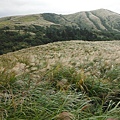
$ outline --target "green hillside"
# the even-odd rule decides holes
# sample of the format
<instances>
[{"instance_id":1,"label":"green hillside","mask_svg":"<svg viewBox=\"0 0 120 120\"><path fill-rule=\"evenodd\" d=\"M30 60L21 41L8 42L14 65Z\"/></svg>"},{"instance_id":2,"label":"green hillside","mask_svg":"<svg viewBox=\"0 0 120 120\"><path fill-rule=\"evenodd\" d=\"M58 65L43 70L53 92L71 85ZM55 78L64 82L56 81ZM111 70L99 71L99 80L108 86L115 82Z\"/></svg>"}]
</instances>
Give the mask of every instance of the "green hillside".
<instances>
[{"instance_id":1,"label":"green hillside","mask_svg":"<svg viewBox=\"0 0 120 120\"><path fill-rule=\"evenodd\" d=\"M38 14L34 15L30 15L20 16L14 16L8 17L0 18L0 28L3 28L7 26L11 28L9 29L15 29L15 26L27 26L25 27L32 25L37 25L42 26L47 25L51 25L52 23L43 19L42 15Z\"/></svg>"},{"instance_id":2,"label":"green hillside","mask_svg":"<svg viewBox=\"0 0 120 120\"><path fill-rule=\"evenodd\" d=\"M120 20L120 15L117 13L104 9L97 9L99 10L89 11L85 11L72 14L66 15L62 15L51 13L36 14L32 15L16 16L7 17L3 18L0 18L0 27L2 28L6 26L10 27L11 29L15 29L15 26L26 26L26 27L35 25L42 26L58 25L69 26L79 27L81 29L85 29L95 31L111 31L120 32L120 24L119 26Z\"/></svg>"},{"instance_id":3,"label":"green hillside","mask_svg":"<svg viewBox=\"0 0 120 120\"><path fill-rule=\"evenodd\" d=\"M61 15L52 13L48 13L29 15L19 16L15 16L0 18L0 53L1 55L6 53L11 52L25 48L50 43L59 41L74 40L96 41L111 40L120 40L120 15L111 11L104 9L97 9L99 10L89 11L85 11L67 15Z\"/></svg>"}]
</instances>

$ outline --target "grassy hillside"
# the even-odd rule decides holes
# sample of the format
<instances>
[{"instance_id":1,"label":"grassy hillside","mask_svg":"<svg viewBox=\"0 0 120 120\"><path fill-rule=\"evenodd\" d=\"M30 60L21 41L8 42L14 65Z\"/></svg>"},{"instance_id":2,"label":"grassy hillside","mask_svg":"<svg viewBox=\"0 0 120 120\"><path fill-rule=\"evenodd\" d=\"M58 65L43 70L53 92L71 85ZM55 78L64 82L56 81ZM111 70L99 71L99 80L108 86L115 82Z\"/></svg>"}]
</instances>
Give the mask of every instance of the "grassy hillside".
<instances>
[{"instance_id":1,"label":"grassy hillside","mask_svg":"<svg viewBox=\"0 0 120 120\"><path fill-rule=\"evenodd\" d=\"M30 15L18 16L14 16L8 17L0 18L0 28L6 27L7 26L11 28L9 29L15 29L15 26L19 26L17 27L22 26L26 26L35 25L44 26L48 26L52 24L51 22L44 20L44 19L41 14L36 14L34 15Z\"/></svg>"},{"instance_id":2,"label":"grassy hillside","mask_svg":"<svg viewBox=\"0 0 120 120\"><path fill-rule=\"evenodd\" d=\"M98 31L114 31L118 32L120 31L119 27L120 28L119 24L120 22L120 15L114 12L104 9L99 9L97 10L89 11L85 12L87 11L79 12L74 14L66 15L65 18L69 21L73 23L75 23L81 28L85 28L89 30Z\"/></svg>"},{"instance_id":3,"label":"grassy hillside","mask_svg":"<svg viewBox=\"0 0 120 120\"><path fill-rule=\"evenodd\" d=\"M40 45L48 43L56 42L56 41L77 40L93 41L100 40L98 41L107 40L120 40L120 15L117 13L104 9L97 9L99 10L89 11L84 11L72 14L67 15L63 15L52 13L35 14L31 15L17 16L12 16L8 17L0 18L0 55L3 54L26 48L33 46Z\"/></svg>"},{"instance_id":4,"label":"grassy hillside","mask_svg":"<svg viewBox=\"0 0 120 120\"><path fill-rule=\"evenodd\" d=\"M66 15L62 15L50 13L37 14L31 15L18 16L14 16L8 17L0 18L0 28L3 28L7 26L11 28L9 29L16 29L16 25L18 27L33 27L35 25L42 26L59 25L64 26L77 27L81 29L85 29L95 31L109 31L120 32L120 24L119 26L120 20L120 15L117 13L113 12L109 10L103 9L97 9L99 10L88 11L84 11L72 14Z\"/></svg>"},{"instance_id":5,"label":"grassy hillside","mask_svg":"<svg viewBox=\"0 0 120 120\"><path fill-rule=\"evenodd\" d=\"M114 118L118 120L120 119L119 112L120 114L120 41L84 42L86 41L68 41L62 42L51 43L44 45L29 48L6 54L0 56L0 119L3 120L5 119L10 120L59 120L106 120L109 118Z\"/></svg>"}]
</instances>

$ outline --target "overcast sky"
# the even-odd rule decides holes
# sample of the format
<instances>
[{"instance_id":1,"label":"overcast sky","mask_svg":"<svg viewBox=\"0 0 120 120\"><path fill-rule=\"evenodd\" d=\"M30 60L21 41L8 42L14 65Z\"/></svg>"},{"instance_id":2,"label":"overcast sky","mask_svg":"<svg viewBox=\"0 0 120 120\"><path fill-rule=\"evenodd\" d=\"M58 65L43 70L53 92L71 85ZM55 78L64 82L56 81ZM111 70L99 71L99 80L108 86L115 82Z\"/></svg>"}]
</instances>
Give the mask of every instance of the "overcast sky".
<instances>
[{"instance_id":1,"label":"overcast sky","mask_svg":"<svg viewBox=\"0 0 120 120\"><path fill-rule=\"evenodd\" d=\"M120 0L0 0L0 17L8 16L19 15L33 14L40 13L49 13L66 14L71 14L77 12L84 11L88 11L102 8L110 10L116 12L120 14Z\"/></svg>"}]
</instances>

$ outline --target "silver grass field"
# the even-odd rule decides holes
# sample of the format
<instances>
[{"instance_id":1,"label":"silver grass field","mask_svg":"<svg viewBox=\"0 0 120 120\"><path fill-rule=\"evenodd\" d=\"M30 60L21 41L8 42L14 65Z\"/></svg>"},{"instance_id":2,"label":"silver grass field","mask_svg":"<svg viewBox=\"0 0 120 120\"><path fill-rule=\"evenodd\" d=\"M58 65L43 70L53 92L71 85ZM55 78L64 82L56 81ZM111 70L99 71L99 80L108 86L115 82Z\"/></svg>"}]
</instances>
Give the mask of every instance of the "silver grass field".
<instances>
[{"instance_id":1,"label":"silver grass field","mask_svg":"<svg viewBox=\"0 0 120 120\"><path fill-rule=\"evenodd\" d=\"M29 48L5 54L0 56L0 120L106 120L113 117L113 120L120 120L120 41L99 41L94 42L80 41L75 41L71 41L51 43L34 47Z\"/></svg>"}]
</instances>

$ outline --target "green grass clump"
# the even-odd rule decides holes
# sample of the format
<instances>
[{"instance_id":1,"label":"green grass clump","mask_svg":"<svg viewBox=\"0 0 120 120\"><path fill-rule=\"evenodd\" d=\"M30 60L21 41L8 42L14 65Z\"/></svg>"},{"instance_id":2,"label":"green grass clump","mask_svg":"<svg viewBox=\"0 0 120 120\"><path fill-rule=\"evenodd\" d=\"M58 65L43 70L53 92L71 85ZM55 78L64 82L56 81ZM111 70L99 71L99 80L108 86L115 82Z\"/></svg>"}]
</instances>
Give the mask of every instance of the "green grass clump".
<instances>
[{"instance_id":1,"label":"green grass clump","mask_svg":"<svg viewBox=\"0 0 120 120\"><path fill-rule=\"evenodd\" d=\"M110 77L109 78L108 84L107 84L100 80L103 78L100 78L96 79L95 77L91 76L87 76L83 69L79 71L81 72L77 72L73 67L62 66L61 64L56 64L53 68L47 71L45 75L44 73L41 80L32 81L31 77L31 73L27 73L16 77L14 81L11 82L12 77L8 77L9 81L6 87L6 84L1 84L0 88L1 92L0 101L1 101L0 106L1 119L5 119L12 120L16 119L37 120L57 120L57 117L60 113L65 112L69 112L73 115L72 119L77 120L89 120L87 119L94 120L104 120L110 117L119 118L120 107L119 96L119 90L116 86L116 84L111 84L111 80L119 79L119 75L118 74L119 70L118 68L114 68L114 69L107 72L106 78ZM111 78L109 73L113 74L118 75L117 78L112 76L111 75ZM6 75L2 76L1 74L1 80ZM114 95L114 98L110 97ZM115 86L116 90L113 89ZM119 99L114 99L116 97Z\"/></svg>"}]
</instances>

